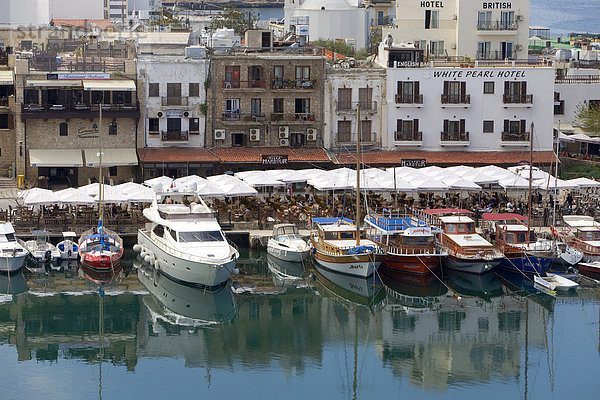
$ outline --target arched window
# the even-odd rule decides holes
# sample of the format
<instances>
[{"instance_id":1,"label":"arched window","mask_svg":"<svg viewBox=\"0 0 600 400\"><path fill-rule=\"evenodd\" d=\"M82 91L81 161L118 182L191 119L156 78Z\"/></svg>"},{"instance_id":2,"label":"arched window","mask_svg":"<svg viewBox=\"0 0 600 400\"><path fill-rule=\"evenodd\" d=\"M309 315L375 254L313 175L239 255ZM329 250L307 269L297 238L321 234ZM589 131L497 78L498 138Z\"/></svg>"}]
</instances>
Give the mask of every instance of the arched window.
<instances>
[{"instance_id":1,"label":"arched window","mask_svg":"<svg viewBox=\"0 0 600 400\"><path fill-rule=\"evenodd\" d=\"M68 124L65 122L61 122L59 125L59 135L62 136L68 136Z\"/></svg>"}]
</instances>

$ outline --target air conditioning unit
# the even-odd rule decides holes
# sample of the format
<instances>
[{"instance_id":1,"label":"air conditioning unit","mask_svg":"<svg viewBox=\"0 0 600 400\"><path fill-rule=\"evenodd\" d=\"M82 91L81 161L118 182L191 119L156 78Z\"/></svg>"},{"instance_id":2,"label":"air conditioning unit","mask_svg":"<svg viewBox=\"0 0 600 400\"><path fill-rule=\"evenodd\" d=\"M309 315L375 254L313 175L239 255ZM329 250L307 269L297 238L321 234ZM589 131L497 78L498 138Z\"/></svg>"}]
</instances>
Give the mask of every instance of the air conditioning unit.
<instances>
[{"instance_id":1,"label":"air conditioning unit","mask_svg":"<svg viewBox=\"0 0 600 400\"><path fill-rule=\"evenodd\" d=\"M307 141L316 141L317 139L317 129L311 128L309 129L307 129Z\"/></svg>"},{"instance_id":2,"label":"air conditioning unit","mask_svg":"<svg viewBox=\"0 0 600 400\"><path fill-rule=\"evenodd\" d=\"M223 129L215 129L214 134L214 139L217 140L225 140L225 130Z\"/></svg>"},{"instance_id":3,"label":"air conditioning unit","mask_svg":"<svg viewBox=\"0 0 600 400\"><path fill-rule=\"evenodd\" d=\"M278 134L278 138L281 139L288 139L289 137L289 126L279 126Z\"/></svg>"},{"instance_id":4,"label":"air conditioning unit","mask_svg":"<svg viewBox=\"0 0 600 400\"><path fill-rule=\"evenodd\" d=\"M250 128L250 141L252 141L256 142L260 141L260 129L256 128L252 128L251 130Z\"/></svg>"},{"instance_id":5,"label":"air conditioning unit","mask_svg":"<svg viewBox=\"0 0 600 400\"><path fill-rule=\"evenodd\" d=\"M518 51L522 50L522 46L521 44L517 44L515 47L515 50Z\"/></svg>"},{"instance_id":6,"label":"air conditioning unit","mask_svg":"<svg viewBox=\"0 0 600 400\"><path fill-rule=\"evenodd\" d=\"M523 21L524 18L523 15L517 15L516 18L517 21Z\"/></svg>"},{"instance_id":7,"label":"air conditioning unit","mask_svg":"<svg viewBox=\"0 0 600 400\"><path fill-rule=\"evenodd\" d=\"M280 138L279 143L281 147L285 147L289 146L290 142L289 143L289 139L281 139Z\"/></svg>"},{"instance_id":8,"label":"air conditioning unit","mask_svg":"<svg viewBox=\"0 0 600 400\"><path fill-rule=\"evenodd\" d=\"M158 118L162 118L163 116L163 112L159 111L157 114Z\"/></svg>"},{"instance_id":9,"label":"air conditioning unit","mask_svg":"<svg viewBox=\"0 0 600 400\"><path fill-rule=\"evenodd\" d=\"M183 112L183 116L184 118L188 118L190 115L188 111L184 111L186 112Z\"/></svg>"}]
</instances>

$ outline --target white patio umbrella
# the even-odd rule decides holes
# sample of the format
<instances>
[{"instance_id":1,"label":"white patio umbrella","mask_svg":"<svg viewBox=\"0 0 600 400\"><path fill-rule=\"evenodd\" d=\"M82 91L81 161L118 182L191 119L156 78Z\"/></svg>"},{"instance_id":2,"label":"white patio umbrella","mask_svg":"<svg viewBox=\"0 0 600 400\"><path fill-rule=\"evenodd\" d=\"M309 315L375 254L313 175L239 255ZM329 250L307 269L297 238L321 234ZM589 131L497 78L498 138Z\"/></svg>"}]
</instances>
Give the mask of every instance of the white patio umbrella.
<instances>
[{"instance_id":1,"label":"white patio umbrella","mask_svg":"<svg viewBox=\"0 0 600 400\"><path fill-rule=\"evenodd\" d=\"M225 196L228 197L254 196L259 193L249 185L243 181L235 177L230 175L223 174L209 177L207 179L211 182L219 186L223 190L225 191Z\"/></svg>"},{"instance_id":2,"label":"white patio umbrella","mask_svg":"<svg viewBox=\"0 0 600 400\"><path fill-rule=\"evenodd\" d=\"M529 180L513 174L513 176L508 176L501 178L498 182L499 185L505 189L529 189ZM532 182L532 188L536 187L535 183Z\"/></svg>"},{"instance_id":3,"label":"white patio umbrella","mask_svg":"<svg viewBox=\"0 0 600 400\"><path fill-rule=\"evenodd\" d=\"M140 184L139 187L131 187L123 191L124 194L128 202L133 203L149 203L153 202L156 197L156 194L153 189L146 187ZM118 186L114 187L118 189Z\"/></svg>"},{"instance_id":4,"label":"white patio umbrella","mask_svg":"<svg viewBox=\"0 0 600 400\"><path fill-rule=\"evenodd\" d=\"M484 171L473 170L472 172L463 175L463 178L467 179L479 185L484 184L493 184L499 182L499 177L495 177Z\"/></svg>"},{"instance_id":5,"label":"white patio umbrella","mask_svg":"<svg viewBox=\"0 0 600 400\"><path fill-rule=\"evenodd\" d=\"M580 188L595 188L600 187L600 182L587 178L576 178L574 179L566 180L566 182L575 184Z\"/></svg>"},{"instance_id":6,"label":"white patio umbrella","mask_svg":"<svg viewBox=\"0 0 600 400\"><path fill-rule=\"evenodd\" d=\"M102 203L124 203L128 201L127 197L123 191L113 186L103 185L103 190ZM99 202L100 198L98 194L94 196L95 202Z\"/></svg>"},{"instance_id":7,"label":"white patio umbrella","mask_svg":"<svg viewBox=\"0 0 600 400\"><path fill-rule=\"evenodd\" d=\"M54 192L58 197L61 204L89 205L94 204L94 199L86 193L78 189L74 188L68 188Z\"/></svg>"},{"instance_id":8,"label":"white patio umbrella","mask_svg":"<svg viewBox=\"0 0 600 400\"><path fill-rule=\"evenodd\" d=\"M545 179L534 180L534 184L540 189L546 191L554 191L555 187L557 190L574 189L580 188L577 184L572 182L559 179L555 179L552 175Z\"/></svg>"},{"instance_id":9,"label":"white patio umbrella","mask_svg":"<svg viewBox=\"0 0 600 400\"><path fill-rule=\"evenodd\" d=\"M416 186L416 190L419 192L448 191L448 187L445 183L431 179L418 179L409 182Z\"/></svg>"},{"instance_id":10,"label":"white patio umbrella","mask_svg":"<svg viewBox=\"0 0 600 400\"><path fill-rule=\"evenodd\" d=\"M208 180L204 180L204 182L197 183L196 193L202 197L225 197L226 193L220 186Z\"/></svg>"},{"instance_id":11,"label":"white patio umbrella","mask_svg":"<svg viewBox=\"0 0 600 400\"><path fill-rule=\"evenodd\" d=\"M451 190L481 191L482 189L481 187L470 180L465 178L459 178L457 179L449 178L443 180L443 183L448 185L448 188Z\"/></svg>"},{"instance_id":12,"label":"white patio umbrella","mask_svg":"<svg viewBox=\"0 0 600 400\"><path fill-rule=\"evenodd\" d=\"M459 166L448 167L444 170L450 171L460 176L464 176L468 174L473 173L475 169L474 167L461 165Z\"/></svg>"},{"instance_id":13,"label":"white patio umbrella","mask_svg":"<svg viewBox=\"0 0 600 400\"><path fill-rule=\"evenodd\" d=\"M305 175L297 171L289 169L284 169L280 170L272 170L266 171L277 179L285 183L294 183L305 182L309 179Z\"/></svg>"},{"instance_id":14,"label":"white patio umbrella","mask_svg":"<svg viewBox=\"0 0 600 400\"><path fill-rule=\"evenodd\" d=\"M41 205L51 204L55 204L59 203L59 199L57 195L53 192L51 190L39 188L32 188L25 193L23 200L24 205L28 206Z\"/></svg>"},{"instance_id":15,"label":"white patio umbrella","mask_svg":"<svg viewBox=\"0 0 600 400\"><path fill-rule=\"evenodd\" d=\"M150 179L144 181L144 185L148 186L149 187L154 187L156 184L169 185L173 182L173 179L169 177L165 176L162 176Z\"/></svg>"},{"instance_id":16,"label":"white patio umbrella","mask_svg":"<svg viewBox=\"0 0 600 400\"><path fill-rule=\"evenodd\" d=\"M87 185L79 187L78 190L82 191L85 193L90 196L94 196L98 194L99 190L99 184L97 183L92 183Z\"/></svg>"},{"instance_id":17,"label":"white patio umbrella","mask_svg":"<svg viewBox=\"0 0 600 400\"><path fill-rule=\"evenodd\" d=\"M246 174L242 180L248 184L253 187L272 187L285 186L285 183L277 179L272 175L267 172L263 171L255 171L250 174Z\"/></svg>"}]
</instances>

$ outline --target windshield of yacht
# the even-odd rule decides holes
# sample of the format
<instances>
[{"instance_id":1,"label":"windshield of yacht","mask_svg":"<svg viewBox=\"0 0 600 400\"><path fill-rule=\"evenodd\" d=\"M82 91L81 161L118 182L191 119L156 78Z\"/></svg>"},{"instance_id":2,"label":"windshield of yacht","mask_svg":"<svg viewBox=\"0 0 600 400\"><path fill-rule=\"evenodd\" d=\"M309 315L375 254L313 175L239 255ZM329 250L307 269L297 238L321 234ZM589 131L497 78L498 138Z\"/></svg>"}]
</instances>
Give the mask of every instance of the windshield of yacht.
<instances>
[{"instance_id":1,"label":"windshield of yacht","mask_svg":"<svg viewBox=\"0 0 600 400\"><path fill-rule=\"evenodd\" d=\"M282 226L284 227L279 227L277 230L277 235L283 236L284 235L294 235L298 234L298 229L294 226Z\"/></svg>"},{"instance_id":2,"label":"windshield of yacht","mask_svg":"<svg viewBox=\"0 0 600 400\"><path fill-rule=\"evenodd\" d=\"M8 233L4 235L0 235L0 242L12 242L16 241L15 237L13 233Z\"/></svg>"},{"instance_id":3,"label":"windshield of yacht","mask_svg":"<svg viewBox=\"0 0 600 400\"><path fill-rule=\"evenodd\" d=\"M179 242L185 243L196 242L206 242L225 241L223 234L219 231L199 231L197 232L179 232Z\"/></svg>"}]
</instances>

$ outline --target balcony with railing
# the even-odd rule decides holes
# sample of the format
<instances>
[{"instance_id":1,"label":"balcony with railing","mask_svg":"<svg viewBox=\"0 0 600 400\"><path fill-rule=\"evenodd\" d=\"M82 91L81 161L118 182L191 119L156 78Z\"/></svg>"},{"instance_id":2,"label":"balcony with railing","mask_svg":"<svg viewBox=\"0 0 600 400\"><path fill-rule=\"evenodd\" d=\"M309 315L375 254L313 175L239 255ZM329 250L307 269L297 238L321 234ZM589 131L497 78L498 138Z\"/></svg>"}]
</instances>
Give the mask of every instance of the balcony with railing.
<instances>
[{"instance_id":1,"label":"balcony with railing","mask_svg":"<svg viewBox=\"0 0 600 400\"><path fill-rule=\"evenodd\" d=\"M248 81L234 80L230 81L222 80L222 89L227 90L253 89L264 90L266 87L266 82L263 80L246 80Z\"/></svg>"},{"instance_id":2,"label":"balcony with railing","mask_svg":"<svg viewBox=\"0 0 600 400\"><path fill-rule=\"evenodd\" d=\"M266 118L265 114L258 113L254 113L246 114L248 113L230 112L223 112L221 121L244 122L265 122Z\"/></svg>"},{"instance_id":3,"label":"balcony with railing","mask_svg":"<svg viewBox=\"0 0 600 400\"><path fill-rule=\"evenodd\" d=\"M469 132L443 132L442 130L440 137L440 146L465 146L469 145Z\"/></svg>"},{"instance_id":4,"label":"balcony with railing","mask_svg":"<svg viewBox=\"0 0 600 400\"><path fill-rule=\"evenodd\" d=\"M161 140L164 141L188 141L189 137L189 132L187 131L161 131Z\"/></svg>"},{"instance_id":5,"label":"balcony with railing","mask_svg":"<svg viewBox=\"0 0 600 400\"><path fill-rule=\"evenodd\" d=\"M530 132L502 132L501 139L501 146L514 146L516 147L529 146L530 142Z\"/></svg>"},{"instance_id":6,"label":"balcony with railing","mask_svg":"<svg viewBox=\"0 0 600 400\"><path fill-rule=\"evenodd\" d=\"M315 121L315 114L313 113L307 112L309 113L294 113L294 120L297 121L311 121L309 122Z\"/></svg>"},{"instance_id":7,"label":"balcony with railing","mask_svg":"<svg viewBox=\"0 0 600 400\"><path fill-rule=\"evenodd\" d=\"M38 119L59 118L63 119L72 118L97 118L99 114L100 104L80 103L75 104L22 104L21 108L22 114L22 118L27 119ZM109 118L135 118L139 117L139 106L136 104L102 104L103 116Z\"/></svg>"},{"instance_id":8,"label":"balcony with railing","mask_svg":"<svg viewBox=\"0 0 600 400\"><path fill-rule=\"evenodd\" d=\"M456 105L457 106L462 106L466 107L470 106L470 95L454 95L442 94L441 97L441 103L443 107Z\"/></svg>"},{"instance_id":9,"label":"balcony with railing","mask_svg":"<svg viewBox=\"0 0 600 400\"><path fill-rule=\"evenodd\" d=\"M106 73L121 72L125 72L125 60L116 58L112 59L89 57L57 57L56 53L49 52L47 53L35 53L29 60L29 69L34 71L59 72L101 72Z\"/></svg>"},{"instance_id":10,"label":"balcony with railing","mask_svg":"<svg viewBox=\"0 0 600 400\"><path fill-rule=\"evenodd\" d=\"M406 96L402 94L396 94L395 97L395 102L398 106L405 105L414 106L418 106L416 107L422 106L423 102L423 95L421 94L415 94L411 96Z\"/></svg>"},{"instance_id":11,"label":"balcony with railing","mask_svg":"<svg viewBox=\"0 0 600 400\"><path fill-rule=\"evenodd\" d=\"M373 111L377 111L377 102L375 101L368 102L366 101L353 102L345 101L337 101L336 106L336 112L343 112L356 113L356 107L359 106L361 111L366 111L364 112Z\"/></svg>"},{"instance_id":12,"label":"balcony with railing","mask_svg":"<svg viewBox=\"0 0 600 400\"><path fill-rule=\"evenodd\" d=\"M298 90L315 89L317 81L313 80L293 79L294 80L286 79L273 79L271 83L271 89L283 89Z\"/></svg>"},{"instance_id":13,"label":"balcony with railing","mask_svg":"<svg viewBox=\"0 0 600 400\"><path fill-rule=\"evenodd\" d=\"M395 131L394 134L394 146L421 146L423 143L423 132L407 131Z\"/></svg>"},{"instance_id":14,"label":"balcony with railing","mask_svg":"<svg viewBox=\"0 0 600 400\"><path fill-rule=\"evenodd\" d=\"M187 96L181 97L183 96L167 96L161 98L161 105L164 106L188 106L189 102L189 98Z\"/></svg>"},{"instance_id":15,"label":"balcony with railing","mask_svg":"<svg viewBox=\"0 0 600 400\"><path fill-rule=\"evenodd\" d=\"M518 24L515 22L500 21L478 21L477 26L478 34L500 34L515 33L518 29Z\"/></svg>"},{"instance_id":16,"label":"balcony with railing","mask_svg":"<svg viewBox=\"0 0 600 400\"><path fill-rule=\"evenodd\" d=\"M523 95L519 95L503 94L503 102L505 106L515 106L519 107L523 106L528 107L532 106L533 100L533 94Z\"/></svg>"}]
</instances>

